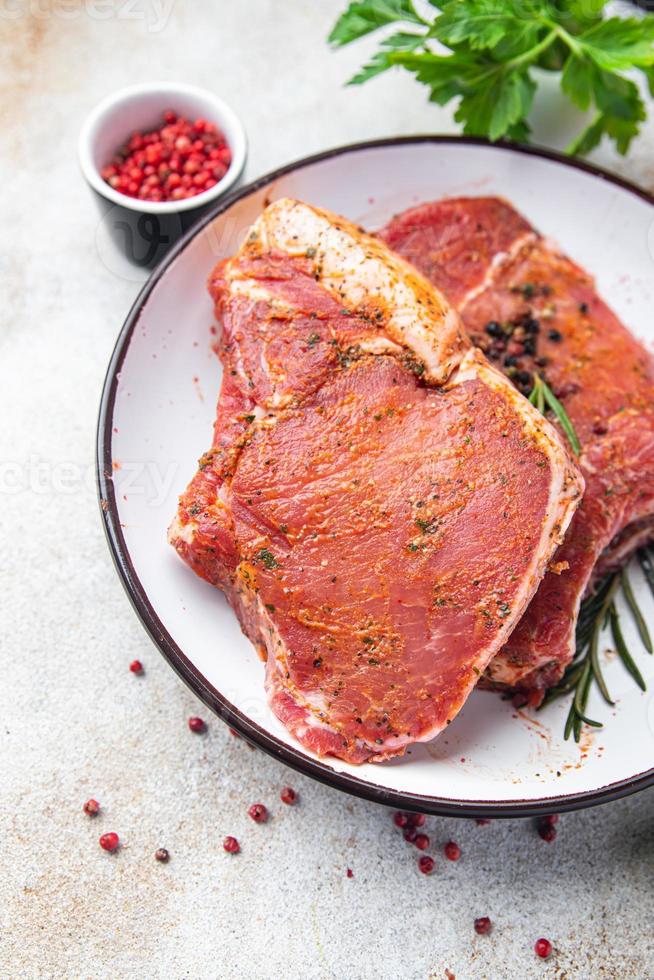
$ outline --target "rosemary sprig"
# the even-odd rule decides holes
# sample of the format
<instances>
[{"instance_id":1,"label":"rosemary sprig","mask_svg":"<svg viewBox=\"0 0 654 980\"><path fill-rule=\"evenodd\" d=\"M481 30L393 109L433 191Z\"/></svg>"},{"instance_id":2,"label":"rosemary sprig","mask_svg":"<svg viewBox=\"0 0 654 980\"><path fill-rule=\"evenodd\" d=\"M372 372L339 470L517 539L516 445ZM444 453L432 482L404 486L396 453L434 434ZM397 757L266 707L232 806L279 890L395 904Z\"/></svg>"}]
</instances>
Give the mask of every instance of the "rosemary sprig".
<instances>
[{"instance_id":1,"label":"rosemary sprig","mask_svg":"<svg viewBox=\"0 0 654 980\"><path fill-rule=\"evenodd\" d=\"M635 598L627 572L624 568L621 572L608 575L594 593L582 602L577 623L575 656L557 685L548 692L543 702L542 707L559 697L574 692L564 729L565 741L573 734L575 741L579 742L583 724L602 728L602 723L588 717L586 710L589 694L594 681L605 701L611 707L614 703L602 672L599 656L600 635L605 626L610 626L615 648L626 669L641 689L646 690L645 681L624 639L615 600L620 586L637 626L643 645L651 654L652 642L645 620ZM638 554L647 579L654 595L654 563L650 552L644 549Z\"/></svg>"},{"instance_id":2,"label":"rosemary sprig","mask_svg":"<svg viewBox=\"0 0 654 980\"><path fill-rule=\"evenodd\" d=\"M552 410L566 434L575 454L579 455L581 451L580 443L575 430L563 406L543 379L535 372L534 377L534 386L529 396L529 400L543 415L548 408Z\"/></svg>"}]
</instances>

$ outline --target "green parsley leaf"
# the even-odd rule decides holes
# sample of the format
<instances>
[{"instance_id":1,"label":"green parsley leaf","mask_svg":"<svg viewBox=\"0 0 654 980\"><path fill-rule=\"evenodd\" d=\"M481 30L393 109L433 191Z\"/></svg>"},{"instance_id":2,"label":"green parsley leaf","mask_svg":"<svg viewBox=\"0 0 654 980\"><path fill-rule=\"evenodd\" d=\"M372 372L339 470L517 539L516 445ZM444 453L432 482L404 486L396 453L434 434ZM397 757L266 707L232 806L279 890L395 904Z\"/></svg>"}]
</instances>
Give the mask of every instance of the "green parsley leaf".
<instances>
[{"instance_id":1,"label":"green parsley leaf","mask_svg":"<svg viewBox=\"0 0 654 980\"><path fill-rule=\"evenodd\" d=\"M401 31L391 35L380 43L383 48L391 48L412 50L424 44L425 40L424 34L419 34Z\"/></svg>"},{"instance_id":2,"label":"green parsley leaf","mask_svg":"<svg viewBox=\"0 0 654 980\"><path fill-rule=\"evenodd\" d=\"M424 44L424 35L405 32L399 32L392 35L381 42L381 50L377 51L368 63L363 66L346 84L350 85L361 84L373 77L391 68L393 64L389 57L389 49L412 50Z\"/></svg>"},{"instance_id":3,"label":"green parsley leaf","mask_svg":"<svg viewBox=\"0 0 654 980\"><path fill-rule=\"evenodd\" d=\"M386 51L377 51L368 62L361 67L348 81L346 85L359 85L384 72L391 68L392 64Z\"/></svg>"},{"instance_id":4,"label":"green parsley leaf","mask_svg":"<svg viewBox=\"0 0 654 980\"><path fill-rule=\"evenodd\" d=\"M511 32L519 31L529 37L532 43L541 25L536 21L527 20L529 11L523 8L536 6L526 1L521 10L506 0L470 0L466 2L451 1L441 5L444 11L434 22L430 30L430 35L450 47L454 47L462 42L467 42L471 49L492 49L497 45Z\"/></svg>"},{"instance_id":5,"label":"green parsley leaf","mask_svg":"<svg viewBox=\"0 0 654 980\"><path fill-rule=\"evenodd\" d=\"M627 120L635 120L644 118L644 107L635 83L619 75L605 71L597 71L593 78L593 85L596 103L599 109L607 115Z\"/></svg>"},{"instance_id":6,"label":"green parsley leaf","mask_svg":"<svg viewBox=\"0 0 654 980\"><path fill-rule=\"evenodd\" d=\"M601 70L587 65L585 70L587 79L590 83L595 104L599 110L592 122L573 142L566 150L570 153L584 155L596 147L605 135L614 141L619 152L623 154L627 152L631 142L639 132L640 124L646 117L646 109L635 83L617 74Z\"/></svg>"},{"instance_id":7,"label":"green parsley leaf","mask_svg":"<svg viewBox=\"0 0 654 980\"><path fill-rule=\"evenodd\" d=\"M532 50L543 36L547 33L537 21L524 21L520 23L516 23L515 27L508 33L504 35L492 49L493 60L500 62L506 62L519 57L526 56L526 61L539 63L531 54ZM545 52L552 49L548 47Z\"/></svg>"},{"instance_id":8,"label":"green parsley leaf","mask_svg":"<svg viewBox=\"0 0 654 980\"><path fill-rule=\"evenodd\" d=\"M422 18L417 14L411 0L355 0L338 19L328 38L330 43L337 46L341 46L349 43L374 31L383 26L398 22L410 22L418 24L424 24Z\"/></svg>"},{"instance_id":9,"label":"green parsley leaf","mask_svg":"<svg viewBox=\"0 0 654 980\"><path fill-rule=\"evenodd\" d=\"M654 68L642 69L645 75L648 87L649 94L654 96Z\"/></svg>"},{"instance_id":10,"label":"green parsley leaf","mask_svg":"<svg viewBox=\"0 0 654 980\"><path fill-rule=\"evenodd\" d=\"M601 22L579 36L578 41L584 51L599 67L608 71L628 70L635 67L647 67L654 64L654 19L646 20L612 18Z\"/></svg>"},{"instance_id":11,"label":"green parsley leaf","mask_svg":"<svg viewBox=\"0 0 654 980\"><path fill-rule=\"evenodd\" d=\"M566 61L561 78L561 88L571 101L583 111L587 111L591 105L593 97L593 66L587 60L580 58L572 52Z\"/></svg>"},{"instance_id":12,"label":"green parsley leaf","mask_svg":"<svg viewBox=\"0 0 654 980\"><path fill-rule=\"evenodd\" d=\"M506 132L507 139L517 142L521 142L524 143L529 142L529 138L531 134L531 128L526 120L520 120L509 127Z\"/></svg>"},{"instance_id":13,"label":"green parsley leaf","mask_svg":"<svg viewBox=\"0 0 654 980\"><path fill-rule=\"evenodd\" d=\"M604 118L602 114L598 114L595 118L566 148L566 152L571 155L586 155L599 145L603 136L605 131L604 124Z\"/></svg>"},{"instance_id":14,"label":"green parsley leaf","mask_svg":"<svg viewBox=\"0 0 654 980\"><path fill-rule=\"evenodd\" d=\"M608 136L615 142L618 152L623 155L626 154L633 139L638 135L640 128L639 122L645 119L645 111L643 106L642 114L638 119L628 120L607 116L604 117L604 132Z\"/></svg>"},{"instance_id":15,"label":"green parsley leaf","mask_svg":"<svg viewBox=\"0 0 654 980\"><path fill-rule=\"evenodd\" d=\"M487 86L463 97L455 114L455 119L464 123L464 133L472 135L488 135L491 140L496 140L505 135L511 126L516 124L527 115L537 86L526 72L513 72L507 73L500 71L490 78Z\"/></svg>"},{"instance_id":16,"label":"green parsley leaf","mask_svg":"<svg viewBox=\"0 0 654 980\"><path fill-rule=\"evenodd\" d=\"M475 85L475 76L479 74L480 64L471 56L455 54L445 56L431 53L393 52L388 55L392 63L400 65L415 73L418 81L429 86L433 93L445 88L453 94L463 94L467 88ZM449 101L450 95L444 101Z\"/></svg>"},{"instance_id":17,"label":"green parsley leaf","mask_svg":"<svg viewBox=\"0 0 654 980\"><path fill-rule=\"evenodd\" d=\"M597 21L599 18L603 9L606 4L606 0L561 0L559 5L561 12L561 20L565 22L566 16L580 25L585 25L589 22Z\"/></svg>"}]
</instances>

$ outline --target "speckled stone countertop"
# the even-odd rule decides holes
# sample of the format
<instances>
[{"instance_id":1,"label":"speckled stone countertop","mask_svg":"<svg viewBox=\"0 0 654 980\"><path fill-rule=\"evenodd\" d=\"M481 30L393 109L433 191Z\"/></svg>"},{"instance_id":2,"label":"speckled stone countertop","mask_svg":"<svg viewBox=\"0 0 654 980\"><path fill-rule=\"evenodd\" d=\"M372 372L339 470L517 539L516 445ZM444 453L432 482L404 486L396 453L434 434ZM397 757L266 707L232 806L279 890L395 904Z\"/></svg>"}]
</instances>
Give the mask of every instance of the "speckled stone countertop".
<instances>
[{"instance_id":1,"label":"speckled stone countertop","mask_svg":"<svg viewBox=\"0 0 654 980\"><path fill-rule=\"evenodd\" d=\"M332 55L323 41L341 4L336 0L168 0L40 2L17 0L0 9L2 97L2 287L0 350L1 701L0 816L0 977L333 978L449 978L635 978L654 977L653 792L562 818L555 844L541 842L530 820L489 824L430 818L426 824L437 851L452 837L463 849L458 864L439 859L429 879L417 871L417 851L403 843L389 812L301 778L234 737L214 718L205 737L191 734L185 720L201 709L149 642L116 578L102 532L94 486L94 434L101 383L115 336L138 288L137 277L125 278L95 246L98 214L76 166L76 137L86 112L114 87L149 79L181 79L217 90L241 114L250 136L248 179L290 159L337 144L388 134L454 130L449 112L428 104L421 89L400 74L356 90L341 85L366 54L366 44ZM654 187L654 125L649 126L626 162L604 151L599 161L648 187ZM537 136L553 145L567 139L565 115L543 100L538 111ZM249 821L246 806L259 799L269 805L273 818L263 827ZM113 857L99 850L98 835L117 830L125 846ZM550 937L556 951L548 962L537 961L532 944L540 936ZM239 857L225 855L220 842L230 832L243 842ZM288 782L300 792L295 808L279 803L279 790ZM476 936L472 919L485 914L494 920L491 936ZM101 801L102 813L92 821L80 809L90 795ZM137 679L126 668L134 657L144 661L146 674ZM165 866L152 857L161 845L172 855Z\"/></svg>"}]
</instances>

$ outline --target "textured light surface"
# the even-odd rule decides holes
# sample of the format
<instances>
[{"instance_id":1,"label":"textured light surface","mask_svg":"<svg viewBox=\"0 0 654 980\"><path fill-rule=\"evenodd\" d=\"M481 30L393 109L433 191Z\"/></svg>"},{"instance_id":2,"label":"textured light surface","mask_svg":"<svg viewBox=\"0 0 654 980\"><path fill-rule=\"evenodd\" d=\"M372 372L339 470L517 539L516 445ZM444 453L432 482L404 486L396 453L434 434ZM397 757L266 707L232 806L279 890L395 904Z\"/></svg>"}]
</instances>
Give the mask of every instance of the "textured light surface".
<instances>
[{"instance_id":1,"label":"textured light surface","mask_svg":"<svg viewBox=\"0 0 654 980\"><path fill-rule=\"evenodd\" d=\"M562 817L554 844L541 842L530 821L509 821L478 828L474 822L427 818L437 869L427 878L416 869L420 852L404 843L388 812L301 778L233 737L185 689L146 638L115 576L101 530L92 477L96 412L106 361L139 284L104 246L93 201L77 170L74 145L84 114L115 87L149 79L179 79L213 88L242 115L250 136L249 178L297 156L356 139L424 131L453 131L448 112L427 104L423 90L399 73L358 90L340 87L365 55L366 44L331 55L323 41L341 3L294 0L175 0L163 30L151 30L166 5L116 3L119 17L89 0L45 13L46 4L12 4L19 16L0 15L2 48L2 301L0 336L0 550L2 655L0 659L0 975L14 977L347 978L512 978L642 978L654 974L652 791L593 810ZM647 186L654 185L652 123L625 163L607 151L597 159ZM540 139L549 141L571 124L555 105L539 107ZM100 849L97 837L112 829L124 845L113 857ZM532 943L546 935L556 948L550 962L536 961ZM246 814L250 803L268 804L272 820L259 827ZM186 718L202 713L211 724L206 737L189 732ZM441 845L452 838L463 848L457 864L444 860ZM280 803L278 792L289 783L301 793L295 808ZM491 936L476 936L472 921L485 914L494 921ZM243 852L233 857L221 849L225 834L238 836ZM81 807L93 795L103 811L91 820ZM135 657L146 665L143 678L128 672ZM165 866L153 859L158 846L172 855Z\"/></svg>"}]
</instances>

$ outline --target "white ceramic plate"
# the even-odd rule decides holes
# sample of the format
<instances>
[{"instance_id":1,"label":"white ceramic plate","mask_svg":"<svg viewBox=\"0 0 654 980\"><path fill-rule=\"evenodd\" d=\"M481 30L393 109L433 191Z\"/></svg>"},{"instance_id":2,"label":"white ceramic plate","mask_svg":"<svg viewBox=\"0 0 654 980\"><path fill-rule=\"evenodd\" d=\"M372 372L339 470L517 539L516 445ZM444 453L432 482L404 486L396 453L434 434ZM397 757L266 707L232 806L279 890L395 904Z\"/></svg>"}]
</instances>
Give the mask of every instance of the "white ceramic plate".
<instances>
[{"instance_id":1,"label":"white ceramic plate","mask_svg":"<svg viewBox=\"0 0 654 980\"><path fill-rule=\"evenodd\" d=\"M221 594L197 578L166 543L166 529L175 511L177 499L209 445L220 378L220 365L211 350L212 307L204 282L216 261L235 252L247 228L269 201L287 195L323 206L374 230L405 207L442 196L499 194L508 198L538 228L556 240L570 256L596 275L601 292L636 334L652 339L654 202L638 190L592 168L544 152L460 139L423 137L347 147L302 161L257 181L221 204L180 242L146 284L122 330L107 375L99 421L98 464L103 519L119 573L143 623L166 658L204 702L244 736L293 767L343 790L388 804L430 812L498 816L577 808L628 794L654 782L654 659L643 651L626 615L627 638L650 688L642 694L616 658L607 660L606 677L617 704L611 709L594 693L587 710L607 723L602 730L586 730L580 745L562 740L567 704L562 700L535 714L518 712L494 693L475 692L455 722L434 743L413 747L404 758L380 765L351 766L337 761L319 761L293 740L270 712L263 693L263 666ZM639 571L633 572L638 598L648 617L654 621L654 604Z\"/></svg>"}]
</instances>

